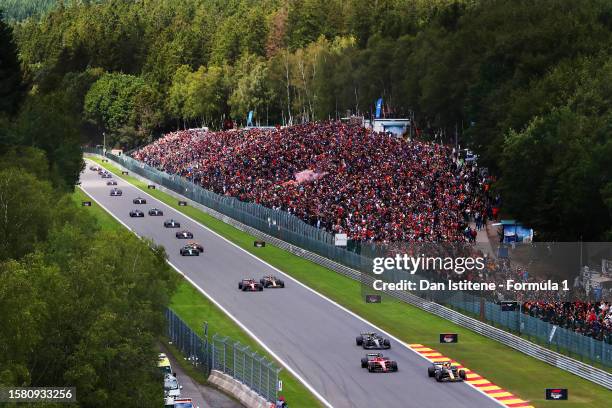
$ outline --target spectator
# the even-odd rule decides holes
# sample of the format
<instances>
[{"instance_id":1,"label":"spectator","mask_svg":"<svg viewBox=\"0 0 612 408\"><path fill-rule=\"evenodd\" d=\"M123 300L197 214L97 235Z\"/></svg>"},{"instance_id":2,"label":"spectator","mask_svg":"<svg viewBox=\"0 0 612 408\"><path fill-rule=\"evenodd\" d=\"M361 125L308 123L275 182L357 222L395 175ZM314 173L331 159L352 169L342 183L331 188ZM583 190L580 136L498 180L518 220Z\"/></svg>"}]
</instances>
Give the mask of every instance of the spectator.
<instances>
[{"instance_id":1,"label":"spectator","mask_svg":"<svg viewBox=\"0 0 612 408\"><path fill-rule=\"evenodd\" d=\"M405 140L338 122L317 122L277 129L256 129L210 132L190 130L171 133L134 153L133 157L166 172L186 177L217 193L288 212L311 224L333 233L347 233L352 240L386 242L402 241L451 242L470 240L463 232L473 213L485 214L486 198L483 187L487 183L472 164L459 165L450 148L438 144Z\"/></svg>"}]
</instances>

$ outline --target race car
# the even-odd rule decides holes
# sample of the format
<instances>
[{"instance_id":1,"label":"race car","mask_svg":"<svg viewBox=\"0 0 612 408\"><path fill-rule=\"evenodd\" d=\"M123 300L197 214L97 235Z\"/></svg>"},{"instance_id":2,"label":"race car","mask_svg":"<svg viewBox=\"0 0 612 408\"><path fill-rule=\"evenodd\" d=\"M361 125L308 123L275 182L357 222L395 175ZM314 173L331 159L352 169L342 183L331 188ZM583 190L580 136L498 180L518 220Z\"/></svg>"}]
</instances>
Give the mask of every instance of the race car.
<instances>
[{"instance_id":1,"label":"race car","mask_svg":"<svg viewBox=\"0 0 612 408\"><path fill-rule=\"evenodd\" d=\"M277 278L276 276L268 275L269 276L264 276L261 280L260 278L260 283L263 287L267 288L271 287L272 288L284 288L284 281Z\"/></svg>"},{"instance_id":2,"label":"race car","mask_svg":"<svg viewBox=\"0 0 612 408\"><path fill-rule=\"evenodd\" d=\"M442 362L434 362L432 366L428 367L428 376L433 377L439 382L447 381L452 382L464 381L466 379L466 375L465 370L459 369L455 366L452 366L450 361L444 361Z\"/></svg>"},{"instance_id":3,"label":"race car","mask_svg":"<svg viewBox=\"0 0 612 408\"><path fill-rule=\"evenodd\" d=\"M175 232L177 233L175 235L177 239L191 239L193 238L193 234L190 232L186 230L182 230L184 231Z\"/></svg>"},{"instance_id":4,"label":"race car","mask_svg":"<svg viewBox=\"0 0 612 408\"><path fill-rule=\"evenodd\" d=\"M153 208L148 211L149 216L163 216L163 211L160 210L156 208Z\"/></svg>"},{"instance_id":5,"label":"race car","mask_svg":"<svg viewBox=\"0 0 612 408\"><path fill-rule=\"evenodd\" d=\"M133 200L133 204L146 204L146 199L139 197L134 199Z\"/></svg>"},{"instance_id":6,"label":"race car","mask_svg":"<svg viewBox=\"0 0 612 408\"><path fill-rule=\"evenodd\" d=\"M115 186L117 185L117 181L113 179L114 180L111 180L107 181L106 185L109 186Z\"/></svg>"},{"instance_id":7,"label":"race car","mask_svg":"<svg viewBox=\"0 0 612 408\"><path fill-rule=\"evenodd\" d=\"M88 168L92 171L97 171L95 172L101 171L101 167L96 165L93 165Z\"/></svg>"},{"instance_id":8,"label":"race car","mask_svg":"<svg viewBox=\"0 0 612 408\"><path fill-rule=\"evenodd\" d=\"M164 221L164 227L169 228L180 228L181 224L178 222L172 219Z\"/></svg>"},{"instance_id":9,"label":"race car","mask_svg":"<svg viewBox=\"0 0 612 408\"><path fill-rule=\"evenodd\" d=\"M239 290L246 291L263 291L263 286L252 278L248 278L250 279L243 279L243 280L239 282L238 286Z\"/></svg>"},{"instance_id":10,"label":"race car","mask_svg":"<svg viewBox=\"0 0 612 408\"><path fill-rule=\"evenodd\" d=\"M199 256L200 252L198 249L188 245L180 249L180 255L183 256Z\"/></svg>"},{"instance_id":11,"label":"race car","mask_svg":"<svg viewBox=\"0 0 612 408\"><path fill-rule=\"evenodd\" d=\"M356 338L356 342L357 346L361 346L365 349L390 349L391 345L389 339L383 337L374 332L363 332Z\"/></svg>"},{"instance_id":12,"label":"race car","mask_svg":"<svg viewBox=\"0 0 612 408\"><path fill-rule=\"evenodd\" d=\"M397 362L389 359L388 357L384 357L382 353L368 353L365 357L361 359L361 368L367 368L369 372L397 372L398 370Z\"/></svg>"},{"instance_id":13,"label":"race car","mask_svg":"<svg viewBox=\"0 0 612 408\"><path fill-rule=\"evenodd\" d=\"M110 192L110 196L122 196L122 192L121 190L117 188L112 188Z\"/></svg>"},{"instance_id":14,"label":"race car","mask_svg":"<svg viewBox=\"0 0 612 408\"><path fill-rule=\"evenodd\" d=\"M186 247L190 247L199 251L199 252L203 252L204 249L202 245L194 241L188 241Z\"/></svg>"},{"instance_id":15,"label":"race car","mask_svg":"<svg viewBox=\"0 0 612 408\"><path fill-rule=\"evenodd\" d=\"M102 178L112 178L112 174L108 172L103 172L101 175Z\"/></svg>"},{"instance_id":16,"label":"race car","mask_svg":"<svg viewBox=\"0 0 612 408\"><path fill-rule=\"evenodd\" d=\"M144 213L142 211L135 209L136 210L131 210L129 214L130 214L130 217L144 217Z\"/></svg>"}]
</instances>

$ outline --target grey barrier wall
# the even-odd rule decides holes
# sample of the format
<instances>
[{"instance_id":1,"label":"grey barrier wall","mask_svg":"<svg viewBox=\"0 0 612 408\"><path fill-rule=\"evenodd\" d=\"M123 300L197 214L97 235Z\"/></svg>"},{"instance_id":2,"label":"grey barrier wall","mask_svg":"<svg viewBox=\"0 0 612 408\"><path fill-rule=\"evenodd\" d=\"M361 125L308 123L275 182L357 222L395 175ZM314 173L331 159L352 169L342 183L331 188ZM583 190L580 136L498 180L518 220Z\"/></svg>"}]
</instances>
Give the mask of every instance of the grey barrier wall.
<instances>
[{"instance_id":1,"label":"grey barrier wall","mask_svg":"<svg viewBox=\"0 0 612 408\"><path fill-rule=\"evenodd\" d=\"M210 343L206 334L203 339L196 333L170 309L166 309L167 328L166 335L172 341L173 345L178 348L192 365L207 377L213 369L223 372L245 385L268 401L272 402L276 401L278 390L278 379L280 371L274 364L242 344L229 338L215 334Z\"/></svg>"},{"instance_id":2,"label":"grey barrier wall","mask_svg":"<svg viewBox=\"0 0 612 408\"><path fill-rule=\"evenodd\" d=\"M222 197L177 176L169 175L128 157L107 154L108 158L148 180L153 181L166 188L171 193L186 197L203 206L203 210L235 227L297 255L310 260L355 280L364 281L361 271L366 271L371 265L371 260L356 253L334 246L330 233L318 230L289 214L249 203L244 203L230 197ZM606 387L612 390L612 374L566 356L467 316L435 302L421 298L410 293L390 292L388 294L525 353ZM485 319L509 330L516 330L520 327L529 338L558 349L612 367L612 346L565 329L557 328L551 339L553 325L526 315L518 316L498 315L493 311L500 306L490 302L485 302ZM473 299L458 301L450 297L437 301L462 310L466 313L480 313L480 302ZM101 154L94 148L90 153Z\"/></svg>"}]
</instances>

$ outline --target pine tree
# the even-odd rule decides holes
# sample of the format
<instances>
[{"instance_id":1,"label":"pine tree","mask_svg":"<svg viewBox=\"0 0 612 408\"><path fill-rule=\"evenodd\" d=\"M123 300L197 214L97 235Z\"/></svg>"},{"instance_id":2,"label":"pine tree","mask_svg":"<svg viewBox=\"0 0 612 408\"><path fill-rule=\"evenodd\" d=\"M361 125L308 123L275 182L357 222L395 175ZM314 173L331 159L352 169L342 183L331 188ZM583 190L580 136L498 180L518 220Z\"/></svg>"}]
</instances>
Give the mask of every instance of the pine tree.
<instances>
[{"instance_id":1,"label":"pine tree","mask_svg":"<svg viewBox=\"0 0 612 408\"><path fill-rule=\"evenodd\" d=\"M20 103L24 95L24 86L22 80L22 75L18 55L17 48L14 42L12 29L4 20L3 12L0 9L0 114L6 114L11 115L17 112Z\"/></svg>"}]
</instances>

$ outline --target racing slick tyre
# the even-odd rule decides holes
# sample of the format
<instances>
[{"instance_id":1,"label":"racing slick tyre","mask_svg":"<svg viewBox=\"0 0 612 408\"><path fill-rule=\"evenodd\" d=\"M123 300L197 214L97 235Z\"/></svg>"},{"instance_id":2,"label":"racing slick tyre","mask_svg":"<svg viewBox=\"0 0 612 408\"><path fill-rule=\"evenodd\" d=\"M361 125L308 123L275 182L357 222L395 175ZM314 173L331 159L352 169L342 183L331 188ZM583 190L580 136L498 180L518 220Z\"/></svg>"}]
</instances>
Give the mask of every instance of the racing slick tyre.
<instances>
[{"instance_id":1,"label":"racing slick tyre","mask_svg":"<svg viewBox=\"0 0 612 408\"><path fill-rule=\"evenodd\" d=\"M428 367L428 377L430 377L430 378L435 376L435 368L433 367Z\"/></svg>"},{"instance_id":2,"label":"racing slick tyre","mask_svg":"<svg viewBox=\"0 0 612 408\"><path fill-rule=\"evenodd\" d=\"M363 338L362 336L358 336L357 338L356 336L356 342L357 346L362 346L363 342Z\"/></svg>"},{"instance_id":3,"label":"racing slick tyre","mask_svg":"<svg viewBox=\"0 0 612 408\"><path fill-rule=\"evenodd\" d=\"M441 382L442 380L442 375L441 370L435 373L435 378L437 382Z\"/></svg>"},{"instance_id":4,"label":"racing slick tyre","mask_svg":"<svg viewBox=\"0 0 612 408\"><path fill-rule=\"evenodd\" d=\"M361 361L361 366L362 368L366 368L368 365L368 359L366 358L362 358Z\"/></svg>"},{"instance_id":5,"label":"racing slick tyre","mask_svg":"<svg viewBox=\"0 0 612 408\"><path fill-rule=\"evenodd\" d=\"M383 344L383 346L387 348L391 348L390 340L388 339L384 339Z\"/></svg>"},{"instance_id":6,"label":"racing slick tyre","mask_svg":"<svg viewBox=\"0 0 612 408\"><path fill-rule=\"evenodd\" d=\"M238 284L238 288L239 290L243 290L243 286L242 282L239 282Z\"/></svg>"},{"instance_id":7,"label":"racing slick tyre","mask_svg":"<svg viewBox=\"0 0 612 408\"><path fill-rule=\"evenodd\" d=\"M263 291L263 286L261 285L258 286L258 291Z\"/></svg>"},{"instance_id":8,"label":"racing slick tyre","mask_svg":"<svg viewBox=\"0 0 612 408\"><path fill-rule=\"evenodd\" d=\"M399 371L398 370L398 367L397 362L393 361L390 366L390 371L395 372Z\"/></svg>"},{"instance_id":9,"label":"racing slick tyre","mask_svg":"<svg viewBox=\"0 0 612 408\"><path fill-rule=\"evenodd\" d=\"M460 378L463 380L466 380L466 374L465 370L461 369L458 373Z\"/></svg>"},{"instance_id":10,"label":"racing slick tyre","mask_svg":"<svg viewBox=\"0 0 612 408\"><path fill-rule=\"evenodd\" d=\"M373 372L374 372L373 366L372 365L368 365L368 372L372 373Z\"/></svg>"},{"instance_id":11,"label":"racing slick tyre","mask_svg":"<svg viewBox=\"0 0 612 408\"><path fill-rule=\"evenodd\" d=\"M285 286L284 281L280 281L280 288L284 288Z\"/></svg>"},{"instance_id":12,"label":"racing slick tyre","mask_svg":"<svg viewBox=\"0 0 612 408\"><path fill-rule=\"evenodd\" d=\"M262 286L265 286L266 283L263 278L262 280L261 278L260 283Z\"/></svg>"}]
</instances>

